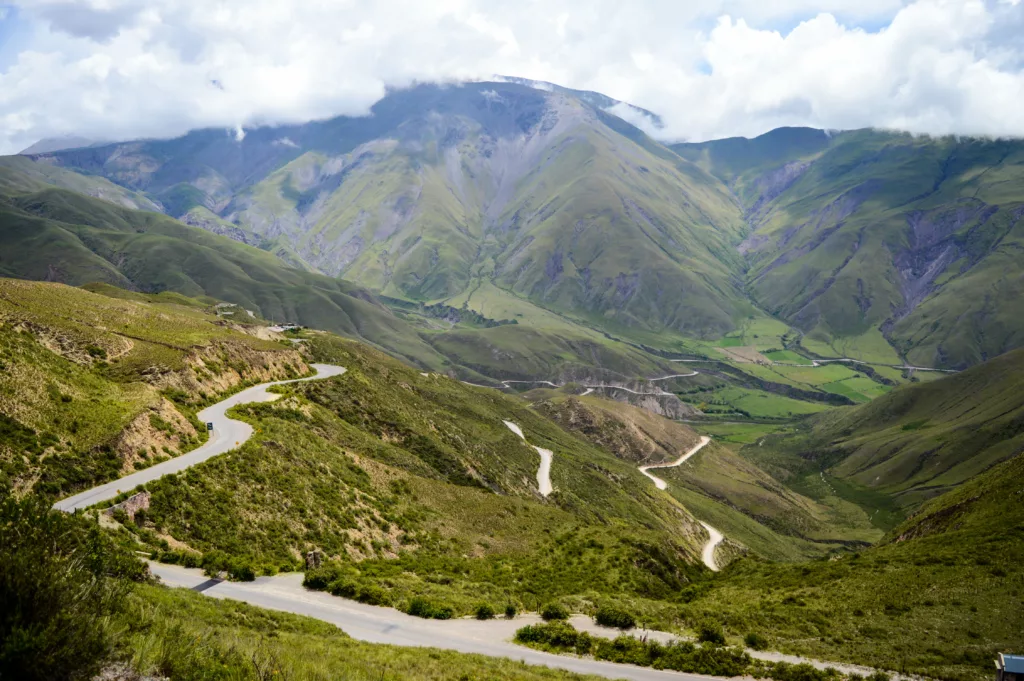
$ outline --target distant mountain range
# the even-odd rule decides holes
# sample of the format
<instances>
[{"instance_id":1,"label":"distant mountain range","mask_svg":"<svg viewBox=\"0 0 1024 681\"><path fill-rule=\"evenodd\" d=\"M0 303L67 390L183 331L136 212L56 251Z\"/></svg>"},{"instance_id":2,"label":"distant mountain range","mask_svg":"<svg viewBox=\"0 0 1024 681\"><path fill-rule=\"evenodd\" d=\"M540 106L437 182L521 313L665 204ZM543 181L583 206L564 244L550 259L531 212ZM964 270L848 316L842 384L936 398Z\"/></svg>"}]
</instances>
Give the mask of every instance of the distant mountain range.
<instances>
[{"instance_id":1,"label":"distant mountain range","mask_svg":"<svg viewBox=\"0 0 1024 681\"><path fill-rule=\"evenodd\" d=\"M962 368L1024 344L1024 321L1013 309L1024 288L1020 255L1024 209L1024 142L935 139L868 130L833 133L809 129L782 129L754 138L665 146L609 111L623 104L602 95L519 81L442 86L422 85L389 93L368 116L253 129L240 140L225 130L199 130L177 139L118 143L1 159L10 186L16 173L147 211L155 208L188 224L273 252L293 267L347 280L393 299L465 307L495 318L514 307L527 323L551 315L577 327L664 349L719 338L751 319L773 316L801 331L803 348L823 356L901 357L915 364ZM568 343L583 330L557 336Z\"/></svg>"}]
</instances>

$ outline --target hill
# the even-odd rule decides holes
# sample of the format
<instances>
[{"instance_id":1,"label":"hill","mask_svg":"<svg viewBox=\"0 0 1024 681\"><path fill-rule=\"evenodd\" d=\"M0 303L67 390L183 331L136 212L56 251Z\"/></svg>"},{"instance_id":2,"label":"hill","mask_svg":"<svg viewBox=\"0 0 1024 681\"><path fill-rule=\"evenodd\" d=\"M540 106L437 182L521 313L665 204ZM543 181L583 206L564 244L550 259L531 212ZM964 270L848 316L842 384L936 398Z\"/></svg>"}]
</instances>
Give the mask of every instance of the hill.
<instances>
[{"instance_id":1,"label":"hill","mask_svg":"<svg viewBox=\"0 0 1024 681\"><path fill-rule=\"evenodd\" d=\"M1024 373L1024 351L1016 350L957 374L930 382L903 386L869 403L853 408L832 410L810 417L797 433L784 437L769 437L756 453L753 447L746 449L755 460L780 462L798 470L813 468L812 476L823 472L888 497L904 509L914 509L926 500L958 486L1024 450L1024 395L1019 384Z\"/></svg>"},{"instance_id":2,"label":"hill","mask_svg":"<svg viewBox=\"0 0 1024 681\"><path fill-rule=\"evenodd\" d=\"M207 437L193 415L206 403L252 382L297 376L310 371L303 357L290 344L272 340L264 328L225 322L215 314L213 305L167 293L154 296L131 294L115 298L57 284L0 279L0 470L0 490L5 494L64 495L114 478L193 448Z\"/></svg>"},{"instance_id":3,"label":"hill","mask_svg":"<svg viewBox=\"0 0 1024 681\"><path fill-rule=\"evenodd\" d=\"M817 557L845 546L865 545L880 538L883 533L870 525L867 513L855 507L814 500L794 491L737 454L729 444L714 442L677 468L659 468L656 475L669 482L669 492L697 517L722 531L728 537L736 556L749 549L770 560L792 561ZM567 396L550 390L537 390L528 394L537 410L566 429L634 464L656 464L674 461L698 442L699 437L689 426L657 416L648 411L591 395L580 397Z\"/></svg>"},{"instance_id":4,"label":"hill","mask_svg":"<svg viewBox=\"0 0 1024 681\"><path fill-rule=\"evenodd\" d=\"M751 140L722 140L695 145L673 145L673 149L726 182L739 197L752 232L739 247L750 264L748 287L758 304L806 332L803 347L822 356L849 356L876 362L904 354L912 364L963 368L991 358L1021 345L1024 329L1013 305L1024 283L1019 254L1024 233L1024 195L1019 189L1024 167L1024 144L1016 140L933 138L870 130L829 133L806 129L781 129Z\"/></svg>"},{"instance_id":5,"label":"hill","mask_svg":"<svg viewBox=\"0 0 1024 681\"><path fill-rule=\"evenodd\" d=\"M689 604L688 616L719 618L736 632L756 631L780 650L822 658L852 661L951 681L988 678L996 652L1021 649L1024 626L1024 574L1018 557L1024 553L1024 515L1020 505L1024 459L1018 455L925 504L918 513L891 531L882 544L852 555L797 565L771 564L748 559L736 561L724 571L723 578Z\"/></svg>"}]
</instances>

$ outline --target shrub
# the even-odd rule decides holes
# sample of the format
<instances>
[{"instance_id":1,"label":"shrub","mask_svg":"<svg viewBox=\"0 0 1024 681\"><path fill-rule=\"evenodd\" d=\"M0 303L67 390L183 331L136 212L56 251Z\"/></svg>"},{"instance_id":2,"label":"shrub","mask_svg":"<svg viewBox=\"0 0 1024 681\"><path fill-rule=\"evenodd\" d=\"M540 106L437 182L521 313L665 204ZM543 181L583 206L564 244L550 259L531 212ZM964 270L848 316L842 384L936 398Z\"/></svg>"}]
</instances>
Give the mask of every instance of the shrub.
<instances>
[{"instance_id":1,"label":"shrub","mask_svg":"<svg viewBox=\"0 0 1024 681\"><path fill-rule=\"evenodd\" d=\"M636 626L636 619L632 614L618 606L610 605L604 605L598 608L594 618L597 624L604 626L613 627L621 629L630 629Z\"/></svg>"},{"instance_id":2,"label":"shrub","mask_svg":"<svg viewBox=\"0 0 1024 681\"><path fill-rule=\"evenodd\" d=\"M424 618L445 620L450 619L454 614L452 608L445 606L439 606L422 597L413 597L410 602L406 612L411 615Z\"/></svg>"},{"instance_id":3,"label":"shrub","mask_svg":"<svg viewBox=\"0 0 1024 681\"><path fill-rule=\"evenodd\" d=\"M357 596L357 600L362 603L373 605L390 605L390 597L387 591L380 587L375 585L368 585L360 588ZM434 616L438 619L445 619L450 618L450 613L448 617L441 618Z\"/></svg>"},{"instance_id":4,"label":"shrub","mask_svg":"<svg viewBox=\"0 0 1024 681\"><path fill-rule=\"evenodd\" d=\"M698 626L697 631L699 641L703 643L708 643L716 645L725 645L725 637L721 625L715 622L705 621Z\"/></svg>"},{"instance_id":5,"label":"shrub","mask_svg":"<svg viewBox=\"0 0 1024 681\"><path fill-rule=\"evenodd\" d=\"M562 621L553 621L544 624L530 625L517 630L514 640L519 643L525 644L533 647L560 652L574 652L580 655L586 655L591 653L595 640L585 632L579 632L569 623Z\"/></svg>"},{"instance_id":6,"label":"shrub","mask_svg":"<svg viewBox=\"0 0 1024 681\"><path fill-rule=\"evenodd\" d=\"M544 606L541 611L541 616L545 621L562 620L567 620L569 616L569 612L565 607L558 603L552 602Z\"/></svg>"},{"instance_id":7,"label":"shrub","mask_svg":"<svg viewBox=\"0 0 1024 681\"><path fill-rule=\"evenodd\" d=\"M254 581L256 576L254 568L249 563L242 563L233 563L229 568L228 572L231 579L241 581Z\"/></svg>"},{"instance_id":8,"label":"shrub","mask_svg":"<svg viewBox=\"0 0 1024 681\"><path fill-rule=\"evenodd\" d=\"M493 619L495 615L494 609L490 605L485 603L477 606L475 610L475 617L479 620L486 620Z\"/></svg>"},{"instance_id":9,"label":"shrub","mask_svg":"<svg viewBox=\"0 0 1024 681\"><path fill-rule=\"evenodd\" d=\"M504 612L506 619L511 619L515 618L517 614L517 610L516 606L510 603L505 606Z\"/></svg>"},{"instance_id":10,"label":"shrub","mask_svg":"<svg viewBox=\"0 0 1024 681\"><path fill-rule=\"evenodd\" d=\"M744 641L749 648L760 651L767 649L769 644L766 637L756 632L750 632L745 636Z\"/></svg>"},{"instance_id":11,"label":"shrub","mask_svg":"<svg viewBox=\"0 0 1024 681\"><path fill-rule=\"evenodd\" d=\"M147 569L127 551L116 546L93 524L83 518L52 511L39 499L18 500L7 498L0 502L0 678L31 681L64 678L92 678L114 650L111 617L124 609L131 580L142 580Z\"/></svg>"}]
</instances>

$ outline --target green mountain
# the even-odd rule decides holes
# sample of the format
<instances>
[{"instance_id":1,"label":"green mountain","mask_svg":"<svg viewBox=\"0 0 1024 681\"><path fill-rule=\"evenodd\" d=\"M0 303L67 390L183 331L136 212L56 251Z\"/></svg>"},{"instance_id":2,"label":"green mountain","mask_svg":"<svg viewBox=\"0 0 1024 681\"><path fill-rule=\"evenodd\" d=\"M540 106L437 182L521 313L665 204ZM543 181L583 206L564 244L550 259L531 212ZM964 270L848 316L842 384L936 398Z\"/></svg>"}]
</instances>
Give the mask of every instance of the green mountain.
<instances>
[{"instance_id":1,"label":"green mountain","mask_svg":"<svg viewBox=\"0 0 1024 681\"><path fill-rule=\"evenodd\" d=\"M915 365L965 367L1014 349L1024 341L1024 322L1016 312L1016 302L1024 290L1022 270L1024 142L917 137L906 134L867 130L834 133L805 129L780 129L752 140L738 139L672 146L677 153L697 163L729 185L742 204L751 232L739 247L750 264L747 287L762 307L806 332L804 347L825 356L845 355L870 360L893 357L886 340Z\"/></svg>"},{"instance_id":2,"label":"green mountain","mask_svg":"<svg viewBox=\"0 0 1024 681\"><path fill-rule=\"evenodd\" d=\"M179 218L200 205L239 228L236 238L250 234L291 247L298 258L325 274L344 277L385 295L416 301L457 301L473 308L475 291L485 283L503 296L523 298L543 308L628 329L703 337L720 337L751 311L742 290L742 259L735 249L745 232L735 201L718 180L603 110L612 100L569 90L544 91L515 83L480 83L451 87L421 86L388 94L366 118L341 118L306 125L254 130L239 142L221 132L201 131L176 140L127 143L34 156L42 162L101 176L150 196L169 214Z\"/></svg>"}]
</instances>

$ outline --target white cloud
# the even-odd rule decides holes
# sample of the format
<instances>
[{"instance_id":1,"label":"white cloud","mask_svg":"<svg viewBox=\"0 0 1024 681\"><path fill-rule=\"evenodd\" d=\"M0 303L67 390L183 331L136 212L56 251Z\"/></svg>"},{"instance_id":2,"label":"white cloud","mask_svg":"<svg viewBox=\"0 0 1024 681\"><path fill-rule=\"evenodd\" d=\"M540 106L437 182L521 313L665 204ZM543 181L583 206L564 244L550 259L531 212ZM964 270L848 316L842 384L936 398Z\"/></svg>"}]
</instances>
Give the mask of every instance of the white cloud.
<instances>
[{"instance_id":1,"label":"white cloud","mask_svg":"<svg viewBox=\"0 0 1024 681\"><path fill-rule=\"evenodd\" d=\"M0 152L11 153L43 137L73 134L94 138L170 137L195 127L220 126L244 135L244 128L270 122L295 122L341 114L363 115L388 87L426 80L480 79L499 73L599 91L662 115L665 136L693 139L760 133L782 124L837 128L884 126L923 132L1004 135L1024 135L1020 105L1024 97L1024 8L1018 0L805 0L637 0L517 0L221 0L213 4L182 0L21 0L18 12L27 44L0 72Z\"/></svg>"}]
</instances>

